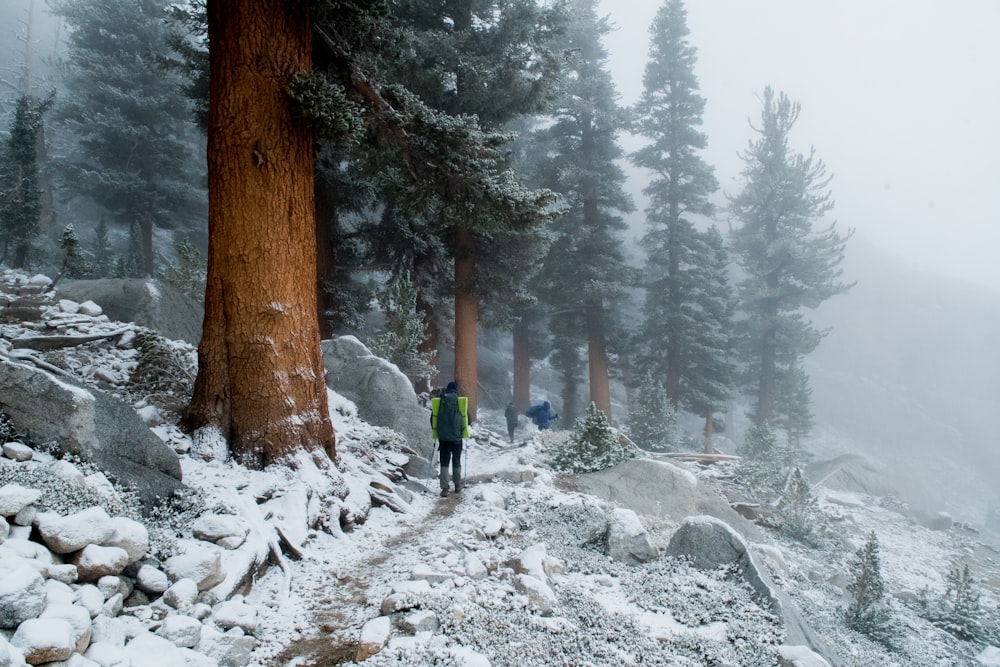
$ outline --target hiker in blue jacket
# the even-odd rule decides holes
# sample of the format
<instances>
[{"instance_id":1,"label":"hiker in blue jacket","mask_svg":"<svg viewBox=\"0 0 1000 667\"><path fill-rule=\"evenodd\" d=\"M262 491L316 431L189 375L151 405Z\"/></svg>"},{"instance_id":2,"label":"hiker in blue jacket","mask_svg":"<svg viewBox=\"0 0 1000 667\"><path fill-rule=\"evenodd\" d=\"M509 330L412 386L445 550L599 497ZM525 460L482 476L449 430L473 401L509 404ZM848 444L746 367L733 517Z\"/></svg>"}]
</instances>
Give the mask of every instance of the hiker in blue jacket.
<instances>
[{"instance_id":1,"label":"hiker in blue jacket","mask_svg":"<svg viewBox=\"0 0 1000 667\"><path fill-rule=\"evenodd\" d=\"M549 430L552 419L556 419L560 416L551 412L551 405L549 401L544 401L542 404L533 406L525 414L530 417L540 430Z\"/></svg>"}]
</instances>

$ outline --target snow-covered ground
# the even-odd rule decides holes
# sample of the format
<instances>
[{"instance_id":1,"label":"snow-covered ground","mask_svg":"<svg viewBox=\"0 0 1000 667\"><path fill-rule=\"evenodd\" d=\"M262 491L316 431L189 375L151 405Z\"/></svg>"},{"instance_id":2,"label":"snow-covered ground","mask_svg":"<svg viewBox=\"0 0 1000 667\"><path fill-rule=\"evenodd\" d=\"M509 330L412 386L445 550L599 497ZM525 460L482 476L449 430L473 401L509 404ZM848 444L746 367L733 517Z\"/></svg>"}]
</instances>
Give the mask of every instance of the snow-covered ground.
<instances>
[{"instance_id":1,"label":"snow-covered ground","mask_svg":"<svg viewBox=\"0 0 1000 667\"><path fill-rule=\"evenodd\" d=\"M825 664L814 654L787 646L784 623L729 569L703 571L666 555L641 565L626 565L608 556L598 532L615 505L581 493L572 477L555 474L544 465L545 440L532 433L513 446L481 425L466 454L469 485L462 493L440 498L427 480L390 481L387 471L397 469L400 454L382 430L357 418L357 406L331 391L331 410L338 435L339 471L351 492L344 502L365 505L371 484L390 485L395 503L357 510L365 520L348 531L306 527L307 503L288 503L284 523L300 546L301 558L280 554L243 600L257 617L252 632L257 641L248 665L301 667L342 664L391 665L491 666L578 665L726 665L734 667ZM974 527L957 525L934 531L919 525L892 499L816 487L822 513L814 544L807 546L767 531L750 546L776 587L795 604L831 664L850 666L896 665L900 667L1000 665L1000 653L982 643L961 641L934 626L918 614L920 596L943 594L947 571L968 562L980 587L984 624L997 618L998 551ZM308 467L249 471L230 462L208 461L181 453L184 482L199 491L205 508L241 513L247 524L259 526L258 495L291 490L298 481L316 489L328 481L309 478L323 473ZM842 619L850 558L873 530L880 541L883 572L899 632L898 646L891 651L846 628ZM99 379L125 386L135 362L134 351L107 343L70 348L62 360L47 358L89 383ZM131 327L75 312L73 336ZM640 517L658 547L665 547L676 521L645 513ZM727 477L718 467L679 463L705 484ZM173 427L156 429L179 452L190 452L190 442ZM5 339L36 333L8 323L0 331ZM157 401L120 392L141 411ZM484 411L480 424L500 423L500 415ZM74 658L73 667L105 663ZM180 526L177 538L186 541L190 527ZM48 315L63 317L54 303Z\"/></svg>"}]
</instances>

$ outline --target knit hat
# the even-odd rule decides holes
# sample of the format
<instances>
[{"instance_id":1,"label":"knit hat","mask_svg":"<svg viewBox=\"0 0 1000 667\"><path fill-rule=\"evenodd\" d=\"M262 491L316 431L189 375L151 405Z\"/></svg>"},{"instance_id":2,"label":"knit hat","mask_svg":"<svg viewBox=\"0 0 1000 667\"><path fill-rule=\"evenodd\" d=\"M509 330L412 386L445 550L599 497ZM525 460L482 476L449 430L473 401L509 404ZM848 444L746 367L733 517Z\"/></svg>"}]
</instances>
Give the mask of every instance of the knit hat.
<instances>
[{"instance_id":1,"label":"knit hat","mask_svg":"<svg viewBox=\"0 0 1000 667\"><path fill-rule=\"evenodd\" d=\"M447 384L445 393L457 393L458 391L457 382L452 381Z\"/></svg>"}]
</instances>

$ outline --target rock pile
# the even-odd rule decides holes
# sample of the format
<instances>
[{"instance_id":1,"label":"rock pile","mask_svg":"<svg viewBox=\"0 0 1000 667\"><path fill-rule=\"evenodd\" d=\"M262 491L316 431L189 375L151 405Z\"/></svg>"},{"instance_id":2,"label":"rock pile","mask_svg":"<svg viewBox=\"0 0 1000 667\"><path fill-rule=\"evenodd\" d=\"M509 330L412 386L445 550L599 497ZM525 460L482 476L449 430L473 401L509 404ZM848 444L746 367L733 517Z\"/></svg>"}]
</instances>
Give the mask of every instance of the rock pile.
<instances>
[{"instance_id":1,"label":"rock pile","mask_svg":"<svg viewBox=\"0 0 1000 667\"><path fill-rule=\"evenodd\" d=\"M194 523L194 539L185 541L185 550L161 562L150 553L150 535L145 525L127 516L111 516L103 507L95 506L64 514L37 509L44 491L11 483L0 485L0 666L53 665L72 667L232 667L245 665L257 641L253 635L257 626L257 612L227 585L222 556L244 545L250 529L237 516L206 513ZM99 473L87 477L68 461L57 461L18 442L4 443L0 466L44 467L51 475L74 476L80 488L102 489L104 493L115 493Z\"/></svg>"}]
</instances>

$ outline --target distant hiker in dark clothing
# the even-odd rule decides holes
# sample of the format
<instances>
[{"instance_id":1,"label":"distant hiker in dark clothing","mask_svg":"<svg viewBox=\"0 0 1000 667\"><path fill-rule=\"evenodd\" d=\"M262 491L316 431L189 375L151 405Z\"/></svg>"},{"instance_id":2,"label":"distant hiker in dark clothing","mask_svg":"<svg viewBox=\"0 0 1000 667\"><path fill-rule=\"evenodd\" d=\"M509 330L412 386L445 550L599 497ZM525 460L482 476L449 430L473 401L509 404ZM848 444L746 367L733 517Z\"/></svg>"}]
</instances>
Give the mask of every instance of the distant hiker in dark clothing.
<instances>
[{"instance_id":1,"label":"distant hiker in dark clothing","mask_svg":"<svg viewBox=\"0 0 1000 667\"><path fill-rule=\"evenodd\" d=\"M537 425L540 430L549 430L552 419L557 419L560 415L552 413L549 401L544 401L542 404L533 406L525 413Z\"/></svg>"},{"instance_id":2,"label":"distant hiker in dark clothing","mask_svg":"<svg viewBox=\"0 0 1000 667\"><path fill-rule=\"evenodd\" d=\"M514 402L510 402L506 408L505 415L510 442L513 443L514 439L514 432L517 425L519 417L518 410Z\"/></svg>"},{"instance_id":3,"label":"distant hiker in dark clothing","mask_svg":"<svg viewBox=\"0 0 1000 667\"><path fill-rule=\"evenodd\" d=\"M456 382L450 382L447 386L443 397L432 399L431 425L433 437L439 440L440 462L439 478L441 490L440 497L447 497L449 488L448 477L449 462L452 469L452 479L456 492L462 491L461 458L464 437L469 437L468 402L467 397L459 397Z\"/></svg>"}]
</instances>

